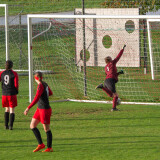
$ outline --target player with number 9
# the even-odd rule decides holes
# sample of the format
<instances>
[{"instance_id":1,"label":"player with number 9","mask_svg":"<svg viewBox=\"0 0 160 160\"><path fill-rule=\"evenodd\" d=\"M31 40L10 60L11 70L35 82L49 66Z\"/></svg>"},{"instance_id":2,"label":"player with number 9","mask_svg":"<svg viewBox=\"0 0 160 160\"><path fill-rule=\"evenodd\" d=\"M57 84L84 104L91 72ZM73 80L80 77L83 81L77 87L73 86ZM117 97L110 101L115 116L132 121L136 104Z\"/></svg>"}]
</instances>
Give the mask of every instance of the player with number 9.
<instances>
[{"instance_id":1,"label":"player with number 9","mask_svg":"<svg viewBox=\"0 0 160 160\"><path fill-rule=\"evenodd\" d=\"M2 83L2 107L5 107L5 115L4 113L5 121L5 128L8 129L12 130L13 129L13 125L15 118L15 108L17 105L17 96L16 96L18 93L18 74L14 71L12 70L13 64L14 63L10 60L8 60L6 61L5 70L1 72L0 73L0 80ZM10 120L10 124L9 122Z\"/></svg>"}]
</instances>

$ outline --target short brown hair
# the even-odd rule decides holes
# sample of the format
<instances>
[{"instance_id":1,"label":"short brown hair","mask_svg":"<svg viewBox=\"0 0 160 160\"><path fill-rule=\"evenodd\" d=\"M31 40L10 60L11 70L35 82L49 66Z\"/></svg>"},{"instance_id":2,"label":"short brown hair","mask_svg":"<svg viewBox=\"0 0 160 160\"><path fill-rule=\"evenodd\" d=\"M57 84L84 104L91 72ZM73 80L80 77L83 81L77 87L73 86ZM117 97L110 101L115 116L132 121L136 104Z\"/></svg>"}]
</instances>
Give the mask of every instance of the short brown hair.
<instances>
[{"instance_id":1,"label":"short brown hair","mask_svg":"<svg viewBox=\"0 0 160 160\"><path fill-rule=\"evenodd\" d=\"M6 63L5 67L6 69L7 70L11 69L13 66L13 62L11 60L7 60Z\"/></svg>"},{"instance_id":2,"label":"short brown hair","mask_svg":"<svg viewBox=\"0 0 160 160\"><path fill-rule=\"evenodd\" d=\"M109 56L108 55L105 59L106 64L107 63L111 61L111 57Z\"/></svg>"}]
</instances>

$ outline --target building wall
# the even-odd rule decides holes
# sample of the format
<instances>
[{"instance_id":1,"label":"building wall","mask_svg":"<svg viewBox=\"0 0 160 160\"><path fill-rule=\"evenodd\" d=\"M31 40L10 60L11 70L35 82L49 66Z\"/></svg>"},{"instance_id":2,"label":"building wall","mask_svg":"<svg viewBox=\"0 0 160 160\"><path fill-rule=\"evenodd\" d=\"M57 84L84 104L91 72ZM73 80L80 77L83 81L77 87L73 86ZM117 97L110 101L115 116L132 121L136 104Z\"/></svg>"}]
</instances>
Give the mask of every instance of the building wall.
<instances>
[{"instance_id":1,"label":"building wall","mask_svg":"<svg viewBox=\"0 0 160 160\"><path fill-rule=\"evenodd\" d=\"M105 57L110 56L114 59L122 48L125 43L127 46L123 55L120 60L117 64L117 66L124 67L139 67L140 63L139 41L139 20L136 19L129 20L135 22L134 23L135 30L131 33L128 33L125 28L125 26L126 22L130 19L85 19L85 28L86 44L86 48L90 54L90 58L88 60L86 64L88 66L104 66L106 65L104 59ZM98 15L139 15L139 9L137 8L126 8L120 9L116 8L112 9L100 9L96 8L98 9L85 9L85 14ZM83 66L83 61L80 57L80 53L83 48L83 33L82 26L83 28L82 19L76 19L76 53L77 65L82 66ZM108 48L105 48L102 41L104 37L106 35L110 36L112 45ZM75 9L75 14L81 14L81 9Z\"/></svg>"}]
</instances>

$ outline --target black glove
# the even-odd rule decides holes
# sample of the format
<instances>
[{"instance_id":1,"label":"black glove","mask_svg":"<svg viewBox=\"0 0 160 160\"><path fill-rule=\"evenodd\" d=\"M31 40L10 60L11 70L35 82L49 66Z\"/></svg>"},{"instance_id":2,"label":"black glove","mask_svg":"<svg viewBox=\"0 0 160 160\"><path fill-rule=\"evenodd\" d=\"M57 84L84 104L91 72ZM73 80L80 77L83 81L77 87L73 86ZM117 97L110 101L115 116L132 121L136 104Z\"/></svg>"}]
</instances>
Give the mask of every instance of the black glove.
<instances>
[{"instance_id":1,"label":"black glove","mask_svg":"<svg viewBox=\"0 0 160 160\"><path fill-rule=\"evenodd\" d=\"M125 49L126 45L124 45L123 47L123 51Z\"/></svg>"},{"instance_id":2,"label":"black glove","mask_svg":"<svg viewBox=\"0 0 160 160\"><path fill-rule=\"evenodd\" d=\"M122 70L119 72L118 73L120 74L124 74L124 71Z\"/></svg>"}]
</instances>

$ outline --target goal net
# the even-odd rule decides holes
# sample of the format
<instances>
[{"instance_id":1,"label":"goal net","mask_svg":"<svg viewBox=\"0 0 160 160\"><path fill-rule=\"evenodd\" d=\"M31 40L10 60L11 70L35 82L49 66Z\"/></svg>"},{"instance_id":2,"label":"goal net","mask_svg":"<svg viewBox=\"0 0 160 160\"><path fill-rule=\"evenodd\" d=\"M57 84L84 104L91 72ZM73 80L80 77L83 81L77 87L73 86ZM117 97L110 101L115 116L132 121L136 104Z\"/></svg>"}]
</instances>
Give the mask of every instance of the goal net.
<instances>
[{"instance_id":1,"label":"goal net","mask_svg":"<svg viewBox=\"0 0 160 160\"><path fill-rule=\"evenodd\" d=\"M79 99L82 100L108 100L108 101L112 100L100 89L95 90L95 87L99 84L104 82L106 74L104 70L105 64L104 57L111 56L113 60L122 48L125 43L127 46L121 58L117 64L117 70L119 71L123 70L124 74L119 76L119 80L116 85L116 89L123 102L159 102L160 91L159 80L159 52L160 40L159 42L160 27L159 22L155 23L151 22L147 23L147 18L154 19L156 18L153 16L107 16L85 15L28 15L28 43L29 65L29 87L30 101L32 100L36 90L36 86L33 75L35 71L42 71L44 75L44 81L46 81L54 93L52 100ZM152 24L152 27L148 29L147 24ZM148 32L151 32L151 36Z\"/></svg>"}]
</instances>

